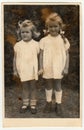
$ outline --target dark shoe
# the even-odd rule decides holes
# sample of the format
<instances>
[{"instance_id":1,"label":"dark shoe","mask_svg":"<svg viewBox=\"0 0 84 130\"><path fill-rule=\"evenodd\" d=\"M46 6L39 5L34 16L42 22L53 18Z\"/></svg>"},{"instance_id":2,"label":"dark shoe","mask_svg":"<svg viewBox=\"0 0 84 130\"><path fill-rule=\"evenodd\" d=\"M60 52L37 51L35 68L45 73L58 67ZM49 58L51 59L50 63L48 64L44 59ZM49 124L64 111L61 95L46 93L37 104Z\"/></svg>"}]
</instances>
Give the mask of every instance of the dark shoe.
<instances>
[{"instance_id":1,"label":"dark shoe","mask_svg":"<svg viewBox=\"0 0 84 130\"><path fill-rule=\"evenodd\" d=\"M52 102L47 102L44 108L43 112L46 113L50 113L52 110Z\"/></svg>"},{"instance_id":2,"label":"dark shoe","mask_svg":"<svg viewBox=\"0 0 84 130\"><path fill-rule=\"evenodd\" d=\"M29 106L27 106L23 105L20 109L20 113L25 113L29 108Z\"/></svg>"},{"instance_id":3,"label":"dark shoe","mask_svg":"<svg viewBox=\"0 0 84 130\"><path fill-rule=\"evenodd\" d=\"M36 106L30 108L32 114L36 114L37 112Z\"/></svg>"},{"instance_id":4,"label":"dark shoe","mask_svg":"<svg viewBox=\"0 0 84 130\"><path fill-rule=\"evenodd\" d=\"M55 106L55 111L57 116L61 116L62 118L63 114L62 112L62 108L61 104L57 104L57 102Z\"/></svg>"}]
</instances>

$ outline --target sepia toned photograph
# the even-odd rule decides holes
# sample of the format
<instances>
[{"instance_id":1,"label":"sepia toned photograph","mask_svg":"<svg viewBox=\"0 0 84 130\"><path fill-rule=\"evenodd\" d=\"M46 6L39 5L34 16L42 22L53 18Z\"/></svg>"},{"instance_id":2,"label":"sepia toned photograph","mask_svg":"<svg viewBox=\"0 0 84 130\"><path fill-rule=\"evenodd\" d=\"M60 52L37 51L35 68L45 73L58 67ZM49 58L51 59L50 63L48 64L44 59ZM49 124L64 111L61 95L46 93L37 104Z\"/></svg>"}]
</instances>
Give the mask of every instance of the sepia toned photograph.
<instances>
[{"instance_id":1,"label":"sepia toned photograph","mask_svg":"<svg viewBox=\"0 0 84 130\"><path fill-rule=\"evenodd\" d=\"M81 66L81 5L78 3L19 3L2 3L3 15L3 22L2 20L3 28L3 59L4 65L3 70L4 74L3 83L3 110L4 126L13 126L18 125L22 126L21 122L26 120L27 125L23 124L23 126L32 126L32 124L38 127L41 123L41 126L51 125L56 126L62 126L61 122L64 123L64 126L81 126ZM13 125L9 122L13 121ZM50 120L53 123L49 124ZM18 120L20 123L16 124Z\"/></svg>"}]
</instances>

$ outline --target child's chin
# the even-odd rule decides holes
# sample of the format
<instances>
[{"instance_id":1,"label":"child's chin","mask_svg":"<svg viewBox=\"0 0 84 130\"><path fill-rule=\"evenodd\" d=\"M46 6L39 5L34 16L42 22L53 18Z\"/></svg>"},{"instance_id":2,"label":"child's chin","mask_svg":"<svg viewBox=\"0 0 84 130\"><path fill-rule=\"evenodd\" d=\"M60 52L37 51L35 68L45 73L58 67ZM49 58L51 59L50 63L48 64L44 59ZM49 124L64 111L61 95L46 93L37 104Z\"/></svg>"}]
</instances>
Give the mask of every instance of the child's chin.
<instances>
[{"instance_id":1,"label":"child's chin","mask_svg":"<svg viewBox=\"0 0 84 130\"><path fill-rule=\"evenodd\" d=\"M30 39L23 39L24 42L26 42L30 41Z\"/></svg>"},{"instance_id":2,"label":"child's chin","mask_svg":"<svg viewBox=\"0 0 84 130\"><path fill-rule=\"evenodd\" d=\"M57 36L59 34L57 33L51 33L52 36Z\"/></svg>"}]
</instances>

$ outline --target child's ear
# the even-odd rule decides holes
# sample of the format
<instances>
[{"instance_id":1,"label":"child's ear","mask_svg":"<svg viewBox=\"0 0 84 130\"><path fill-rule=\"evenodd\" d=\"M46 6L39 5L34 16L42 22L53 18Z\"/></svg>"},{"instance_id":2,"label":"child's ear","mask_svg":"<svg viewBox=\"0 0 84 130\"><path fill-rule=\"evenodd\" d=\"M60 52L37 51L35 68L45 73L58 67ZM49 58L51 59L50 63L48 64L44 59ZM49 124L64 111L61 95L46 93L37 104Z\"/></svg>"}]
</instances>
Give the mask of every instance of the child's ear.
<instances>
[{"instance_id":1,"label":"child's ear","mask_svg":"<svg viewBox=\"0 0 84 130\"><path fill-rule=\"evenodd\" d=\"M62 30L65 30L66 26L65 24L62 24Z\"/></svg>"}]
</instances>

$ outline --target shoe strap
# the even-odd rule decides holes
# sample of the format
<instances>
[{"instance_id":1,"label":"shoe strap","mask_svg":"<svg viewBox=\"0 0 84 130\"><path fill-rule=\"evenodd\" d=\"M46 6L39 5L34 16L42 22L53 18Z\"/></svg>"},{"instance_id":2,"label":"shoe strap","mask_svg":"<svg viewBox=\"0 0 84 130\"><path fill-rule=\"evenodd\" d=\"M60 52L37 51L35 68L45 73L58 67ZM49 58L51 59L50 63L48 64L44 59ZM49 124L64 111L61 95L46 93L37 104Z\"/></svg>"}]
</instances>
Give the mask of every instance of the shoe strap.
<instances>
[{"instance_id":1,"label":"shoe strap","mask_svg":"<svg viewBox=\"0 0 84 130\"><path fill-rule=\"evenodd\" d=\"M23 109L27 108L27 106L25 105L23 105L22 108Z\"/></svg>"},{"instance_id":2,"label":"shoe strap","mask_svg":"<svg viewBox=\"0 0 84 130\"><path fill-rule=\"evenodd\" d=\"M37 107L34 105L32 105L31 108L34 109Z\"/></svg>"}]
</instances>

